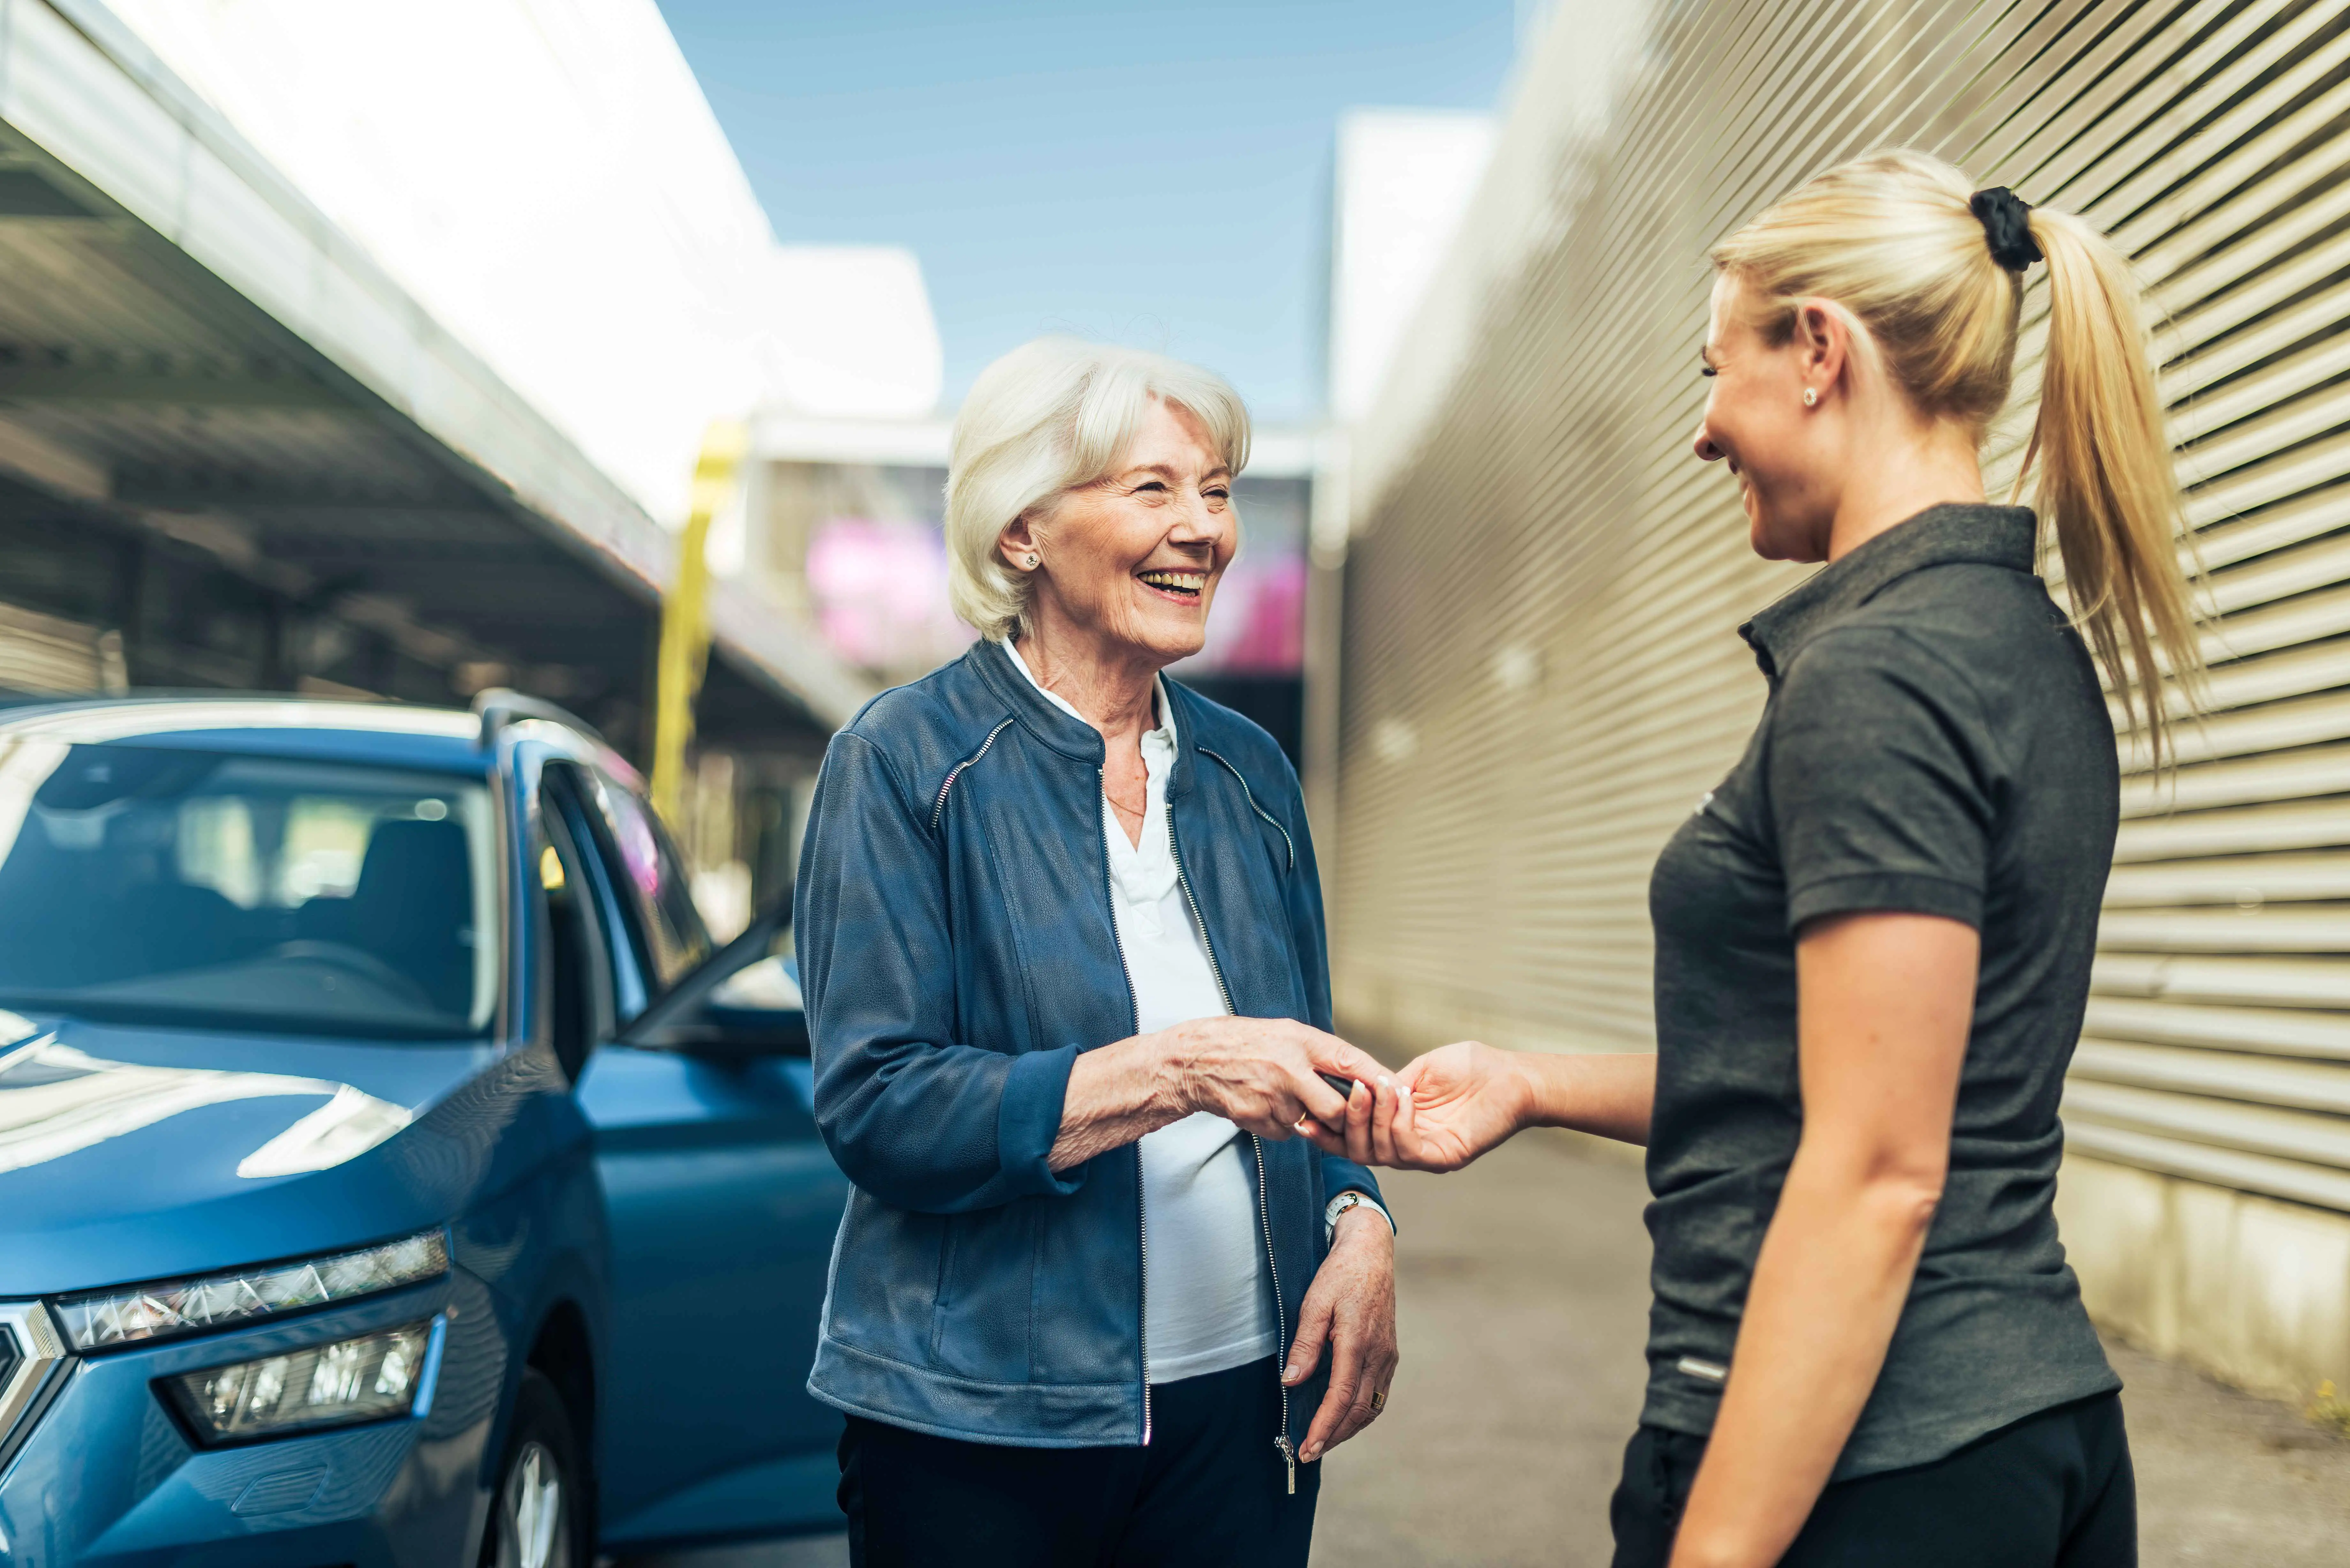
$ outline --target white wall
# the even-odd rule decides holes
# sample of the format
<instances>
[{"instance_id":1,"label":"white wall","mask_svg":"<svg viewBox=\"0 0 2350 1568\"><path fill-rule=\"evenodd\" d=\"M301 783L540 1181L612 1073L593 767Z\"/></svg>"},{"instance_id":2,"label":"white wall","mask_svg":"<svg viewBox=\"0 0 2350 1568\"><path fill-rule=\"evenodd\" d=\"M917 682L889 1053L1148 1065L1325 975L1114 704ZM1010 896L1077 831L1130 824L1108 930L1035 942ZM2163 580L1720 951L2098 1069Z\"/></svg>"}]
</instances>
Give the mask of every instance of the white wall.
<instances>
[{"instance_id":1,"label":"white wall","mask_svg":"<svg viewBox=\"0 0 2350 1568\"><path fill-rule=\"evenodd\" d=\"M837 420L920 421L934 412L942 381L942 350L918 260L910 251L897 247L788 245L770 251L766 329L760 339L766 407L776 412Z\"/></svg>"},{"instance_id":2,"label":"white wall","mask_svg":"<svg viewBox=\"0 0 2350 1568\"><path fill-rule=\"evenodd\" d=\"M1335 421L1350 425L1368 411L1380 391L1401 337L1440 265L1492 152L1496 127L1491 117L1475 113L1369 109L1349 112L1339 123L1336 165L1328 404Z\"/></svg>"},{"instance_id":3,"label":"white wall","mask_svg":"<svg viewBox=\"0 0 2350 1568\"><path fill-rule=\"evenodd\" d=\"M813 413L910 415L935 403L941 372L937 336L915 259L904 251L783 246L652 0L109 0L117 14L345 232L366 246L421 304L666 524L681 520L692 460L706 423L779 399Z\"/></svg>"}]
</instances>

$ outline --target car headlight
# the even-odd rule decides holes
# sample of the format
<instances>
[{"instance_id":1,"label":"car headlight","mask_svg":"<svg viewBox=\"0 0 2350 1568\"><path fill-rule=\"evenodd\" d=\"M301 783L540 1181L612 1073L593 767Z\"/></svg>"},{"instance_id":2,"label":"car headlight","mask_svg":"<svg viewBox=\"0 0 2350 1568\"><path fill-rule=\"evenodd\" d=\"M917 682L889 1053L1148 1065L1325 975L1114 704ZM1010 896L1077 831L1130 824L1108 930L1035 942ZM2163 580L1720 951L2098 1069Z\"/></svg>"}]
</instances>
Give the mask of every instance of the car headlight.
<instances>
[{"instance_id":1,"label":"car headlight","mask_svg":"<svg viewBox=\"0 0 2350 1568\"><path fill-rule=\"evenodd\" d=\"M449 1269L443 1232L436 1229L376 1247L256 1269L63 1298L54 1303L73 1349L84 1351L232 1326L280 1313L373 1294L440 1275Z\"/></svg>"},{"instance_id":2,"label":"car headlight","mask_svg":"<svg viewBox=\"0 0 2350 1568\"><path fill-rule=\"evenodd\" d=\"M442 1320L436 1319L265 1357L166 1378L181 1409L205 1444L215 1444L279 1436L422 1413L439 1356Z\"/></svg>"}]
</instances>

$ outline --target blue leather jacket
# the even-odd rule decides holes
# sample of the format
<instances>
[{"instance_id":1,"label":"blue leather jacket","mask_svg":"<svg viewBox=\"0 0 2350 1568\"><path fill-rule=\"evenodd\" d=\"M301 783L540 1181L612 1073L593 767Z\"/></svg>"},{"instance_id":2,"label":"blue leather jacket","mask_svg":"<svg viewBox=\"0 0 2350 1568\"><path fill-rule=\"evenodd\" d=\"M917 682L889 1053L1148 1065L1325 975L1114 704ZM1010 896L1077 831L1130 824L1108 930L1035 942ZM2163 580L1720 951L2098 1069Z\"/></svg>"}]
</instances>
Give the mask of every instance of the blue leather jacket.
<instances>
[{"instance_id":1,"label":"blue leather jacket","mask_svg":"<svg viewBox=\"0 0 2350 1568\"><path fill-rule=\"evenodd\" d=\"M837 1238L810 1392L843 1410L935 1435L1035 1448L1130 1445L1149 1440L1142 1339L1142 1233L1139 1151L1130 1144L1057 1174L1047 1166L1076 1054L1135 1033L1135 1008L1113 926L1100 797L1104 746L1097 731L1052 706L990 641L953 663L877 699L831 741L813 803L798 877L795 929L814 1057L816 1120L853 1189ZM1270 736L1247 720L1170 680L1180 748L1167 790L1176 855L1234 1012L1330 1024L1325 937L1317 876L1295 775ZM1378 1189L1367 1171L1299 1140L1253 1140L1284 1355L1305 1290L1323 1259L1326 1195ZM1322 1375L1288 1395L1283 1455L1294 1454L1324 1390Z\"/></svg>"}]
</instances>

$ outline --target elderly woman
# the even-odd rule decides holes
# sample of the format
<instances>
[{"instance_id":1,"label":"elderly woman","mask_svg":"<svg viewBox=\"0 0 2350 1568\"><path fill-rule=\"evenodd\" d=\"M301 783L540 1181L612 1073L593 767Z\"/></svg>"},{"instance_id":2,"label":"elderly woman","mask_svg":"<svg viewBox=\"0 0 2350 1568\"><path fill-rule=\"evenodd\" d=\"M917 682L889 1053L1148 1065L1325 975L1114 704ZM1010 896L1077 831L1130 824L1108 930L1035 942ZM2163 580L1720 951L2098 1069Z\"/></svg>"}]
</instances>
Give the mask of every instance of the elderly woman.
<instances>
[{"instance_id":1,"label":"elderly woman","mask_svg":"<svg viewBox=\"0 0 2350 1568\"><path fill-rule=\"evenodd\" d=\"M822 1135L854 1185L838 1236L810 1390L847 1413L839 1490L858 1564L1305 1564L1322 1455L1377 1416L1395 1366L1391 1228L1368 1173L1295 1137L1302 1125L1367 1127L1382 1070L1332 1035L1316 868L1295 773L1262 729L1158 673L1202 647L1211 602L1239 541L1231 488L1249 446L1246 410L1221 378L1150 354L1045 338L1011 352L979 377L954 430L945 518L954 607L982 636L965 657L871 703L829 746L799 869L797 932Z\"/></svg>"}]
</instances>

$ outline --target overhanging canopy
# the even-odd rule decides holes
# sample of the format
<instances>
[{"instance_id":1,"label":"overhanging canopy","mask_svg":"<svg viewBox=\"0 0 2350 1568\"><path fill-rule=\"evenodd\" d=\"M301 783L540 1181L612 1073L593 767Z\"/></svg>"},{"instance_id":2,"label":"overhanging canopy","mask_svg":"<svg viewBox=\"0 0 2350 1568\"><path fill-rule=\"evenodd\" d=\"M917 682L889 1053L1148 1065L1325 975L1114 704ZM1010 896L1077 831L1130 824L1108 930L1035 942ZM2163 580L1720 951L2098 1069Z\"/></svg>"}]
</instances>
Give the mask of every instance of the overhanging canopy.
<instances>
[{"instance_id":1,"label":"overhanging canopy","mask_svg":"<svg viewBox=\"0 0 2350 1568\"><path fill-rule=\"evenodd\" d=\"M465 670L499 667L627 732L640 716L660 592L675 573L675 539L432 318L92 0L3 0L6 58L0 73L0 522L88 542L108 533L161 543L167 562L201 555L286 613L361 628L463 688ZM868 691L808 633L744 591L722 584L712 597L713 659L703 722L714 740L797 749L843 722ZM291 645L273 657L289 676L304 657ZM36 608L66 608L67 583ZM158 589L104 586L119 600Z\"/></svg>"}]
</instances>

